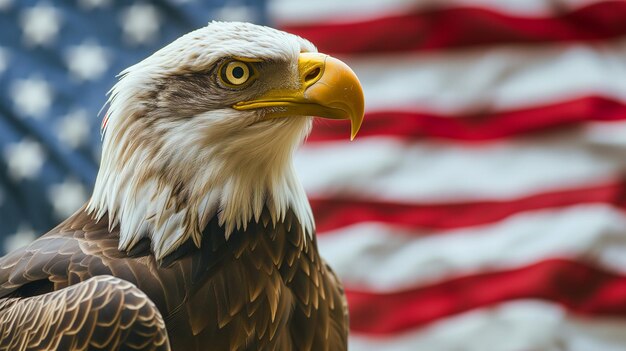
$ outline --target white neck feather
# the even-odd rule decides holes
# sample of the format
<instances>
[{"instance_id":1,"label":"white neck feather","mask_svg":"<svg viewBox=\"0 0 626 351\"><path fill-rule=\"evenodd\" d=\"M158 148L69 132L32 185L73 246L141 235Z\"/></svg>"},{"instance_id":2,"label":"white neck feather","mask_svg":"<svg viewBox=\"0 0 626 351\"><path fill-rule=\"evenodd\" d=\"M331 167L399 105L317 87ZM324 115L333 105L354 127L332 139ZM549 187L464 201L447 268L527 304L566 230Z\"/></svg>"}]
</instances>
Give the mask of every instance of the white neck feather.
<instances>
[{"instance_id":1,"label":"white neck feather","mask_svg":"<svg viewBox=\"0 0 626 351\"><path fill-rule=\"evenodd\" d=\"M249 222L258 220L265 206L269 210L274 226L282 221L288 210L292 210L298 219L304 233L312 235L314 228L313 215L304 190L295 173L292 162L293 153L309 132L311 125L311 118L299 117L259 122L240 129L236 135L224 131L232 130L231 122L243 119L239 112L232 110L216 110L185 120L163 120L155 122L151 129L143 128L142 124L127 117L122 119L115 115L119 111L113 103L109 112L109 126L104 142L101 166L87 211L99 220L108 214L109 228L119 225L121 250L129 250L144 237L151 239L152 249L157 259L165 257L189 239L199 246L203 229L214 216L218 216L219 224L224 227L226 239L237 229L245 229Z\"/></svg>"}]
</instances>

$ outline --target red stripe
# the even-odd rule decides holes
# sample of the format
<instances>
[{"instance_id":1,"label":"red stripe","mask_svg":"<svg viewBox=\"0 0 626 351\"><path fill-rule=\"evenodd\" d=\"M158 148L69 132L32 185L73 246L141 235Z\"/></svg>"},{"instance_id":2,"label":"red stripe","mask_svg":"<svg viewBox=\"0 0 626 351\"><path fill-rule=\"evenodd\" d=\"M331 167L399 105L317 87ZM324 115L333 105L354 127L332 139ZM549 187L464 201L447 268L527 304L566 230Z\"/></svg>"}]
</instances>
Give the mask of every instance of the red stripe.
<instances>
[{"instance_id":1,"label":"red stripe","mask_svg":"<svg viewBox=\"0 0 626 351\"><path fill-rule=\"evenodd\" d=\"M596 40L616 37L626 33L626 1L605 1L547 18L518 17L480 8L453 8L414 12L409 14L387 17L352 23L285 24L282 29L309 39L317 45L321 52L339 54L411 51L505 43L532 43L554 41Z\"/></svg>"},{"instance_id":2,"label":"red stripe","mask_svg":"<svg viewBox=\"0 0 626 351\"><path fill-rule=\"evenodd\" d=\"M523 268L499 272L461 277L438 284L413 290L385 294L346 290L349 303L351 329L358 332L383 335L395 333L419 327L435 320L474 309L517 299L540 299L555 302L576 313L586 315L600 315L626 317L626 278L613 274L576 262L555 259L543 261Z\"/></svg>"},{"instance_id":3,"label":"red stripe","mask_svg":"<svg viewBox=\"0 0 626 351\"><path fill-rule=\"evenodd\" d=\"M515 214L527 211L562 207L581 204L601 203L614 205L621 208L626 207L626 182L616 182L605 184L543 193L516 199L497 201L483 201L440 204L407 204L350 199L330 198L324 199L316 198L310 200L316 220L318 233L323 236L328 231L363 222L374 222L385 223L412 228L449 229L480 225L496 222Z\"/></svg>"},{"instance_id":4,"label":"red stripe","mask_svg":"<svg viewBox=\"0 0 626 351\"><path fill-rule=\"evenodd\" d=\"M407 139L432 138L446 138L464 141L482 141L502 138L556 128L567 127L593 121L615 121L626 120L626 104L606 98L594 96L590 96L544 106L494 113L484 111L458 116L446 116L416 112L403 112L397 111L371 112L366 115L357 138L376 136L393 137ZM341 140L349 139L349 122L345 121L336 122L330 123L317 123L307 141L311 142Z\"/></svg>"}]
</instances>

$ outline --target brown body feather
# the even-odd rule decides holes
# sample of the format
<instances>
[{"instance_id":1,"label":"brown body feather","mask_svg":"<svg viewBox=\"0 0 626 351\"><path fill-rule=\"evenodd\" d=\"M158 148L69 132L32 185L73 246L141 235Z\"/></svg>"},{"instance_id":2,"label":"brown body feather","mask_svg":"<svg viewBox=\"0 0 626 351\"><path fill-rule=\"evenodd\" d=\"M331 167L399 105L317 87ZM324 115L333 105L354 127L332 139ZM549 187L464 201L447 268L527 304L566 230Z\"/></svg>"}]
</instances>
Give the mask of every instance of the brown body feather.
<instances>
[{"instance_id":1,"label":"brown body feather","mask_svg":"<svg viewBox=\"0 0 626 351\"><path fill-rule=\"evenodd\" d=\"M149 252L136 252L131 256L118 250L118 236L116 230L109 232L105 220L98 224L82 210L72 217L28 246L0 259L0 350L110 350L168 350L167 336L172 350L282 350L328 350L337 351L346 350L348 325L346 301L339 281L318 254L315 240L304 234L293 213L288 213L284 221L274 227L266 210L258 223L250 223L245 231L236 231L226 242L223 229L213 219L204 231L201 248L186 244L159 264Z\"/></svg>"}]
</instances>

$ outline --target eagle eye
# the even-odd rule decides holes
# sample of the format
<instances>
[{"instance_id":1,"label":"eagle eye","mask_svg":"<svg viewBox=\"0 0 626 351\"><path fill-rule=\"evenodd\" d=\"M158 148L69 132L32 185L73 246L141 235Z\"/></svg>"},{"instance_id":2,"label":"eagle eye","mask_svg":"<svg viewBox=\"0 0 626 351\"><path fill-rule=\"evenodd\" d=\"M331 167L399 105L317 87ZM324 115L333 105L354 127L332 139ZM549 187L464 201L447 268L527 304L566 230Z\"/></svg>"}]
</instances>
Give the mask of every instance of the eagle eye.
<instances>
[{"instance_id":1,"label":"eagle eye","mask_svg":"<svg viewBox=\"0 0 626 351\"><path fill-rule=\"evenodd\" d=\"M222 66L220 74L221 81L226 85L230 87L239 87L250 81L253 76L254 71L250 64L246 62L235 60L224 63Z\"/></svg>"}]
</instances>

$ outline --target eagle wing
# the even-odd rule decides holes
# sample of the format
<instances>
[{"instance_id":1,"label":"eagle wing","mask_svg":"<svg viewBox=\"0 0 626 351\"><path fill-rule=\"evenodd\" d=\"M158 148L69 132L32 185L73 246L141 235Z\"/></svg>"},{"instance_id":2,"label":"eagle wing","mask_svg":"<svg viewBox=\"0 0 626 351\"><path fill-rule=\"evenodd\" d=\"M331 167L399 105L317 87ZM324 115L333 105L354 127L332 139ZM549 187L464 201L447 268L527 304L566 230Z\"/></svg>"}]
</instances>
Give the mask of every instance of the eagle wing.
<instances>
[{"instance_id":1,"label":"eagle wing","mask_svg":"<svg viewBox=\"0 0 626 351\"><path fill-rule=\"evenodd\" d=\"M170 350L165 324L160 313L152 301L142 292L132 284L111 276L97 276L81 283L57 291L25 298L15 297L0 299L0 350L29 350L84 350L91 349L114 350L144 350L163 351Z\"/></svg>"},{"instance_id":2,"label":"eagle wing","mask_svg":"<svg viewBox=\"0 0 626 351\"><path fill-rule=\"evenodd\" d=\"M70 223L71 219L27 246L0 258L0 351L53 350L119 349L130 350L170 350L165 323L162 316L154 302L134 284L126 280L114 277L120 268L107 265L100 255L122 256L117 250L115 238L105 241L89 241L87 237L98 234L99 228L89 228L87 223ZM132 274L128 272L120 276Z\"/></svg>"}]
</instances>

